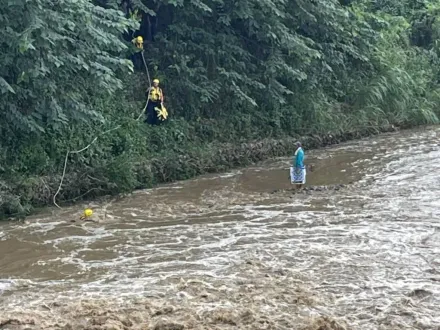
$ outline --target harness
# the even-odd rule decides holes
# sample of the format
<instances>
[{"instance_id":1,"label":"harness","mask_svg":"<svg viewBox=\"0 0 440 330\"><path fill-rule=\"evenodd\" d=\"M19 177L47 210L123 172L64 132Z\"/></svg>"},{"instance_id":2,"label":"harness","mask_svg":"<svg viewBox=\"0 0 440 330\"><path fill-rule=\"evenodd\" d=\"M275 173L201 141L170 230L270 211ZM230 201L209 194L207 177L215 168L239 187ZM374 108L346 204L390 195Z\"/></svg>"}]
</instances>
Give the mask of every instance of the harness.
<instances>
[{"instance_id":1,"label":"harness","mask_svg":"<svg viewBox=\"0 0 440 330\"><path fill-rule=\"evenodd\" d=\"M149 94L149 99L154 102L158 102L161 101L162 97L162 90L158 87L152 87Z\"/></svg>"}]
</instances>

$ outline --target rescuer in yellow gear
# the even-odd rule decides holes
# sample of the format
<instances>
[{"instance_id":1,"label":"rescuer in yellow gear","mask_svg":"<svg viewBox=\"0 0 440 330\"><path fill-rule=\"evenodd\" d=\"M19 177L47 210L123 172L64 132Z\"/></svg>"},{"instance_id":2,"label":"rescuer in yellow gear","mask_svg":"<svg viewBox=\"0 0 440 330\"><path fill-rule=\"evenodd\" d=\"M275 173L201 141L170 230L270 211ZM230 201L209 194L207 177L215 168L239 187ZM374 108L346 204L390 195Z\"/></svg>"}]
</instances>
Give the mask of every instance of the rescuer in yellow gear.
<instances>
[{"instance_id":1,"label":"rescuer in yellow gear","mask_svg":"<svg viewBox=\"0 0 440 330\"><path fill-rule=\"evenodd\" d=\"M153 79L153 85L147 90L148 96L148 102L146 114L146 121L150 124L155 125L166 120L168 116L167 111L163 104L164 102L164 95L162 90L159 86L160 81L157 79Z\"/></svg>"},{"instance_id":2,"label":"rescuer in yellow gear","mask_svg":"<svg viewBox=\"0 0 440 330\"><path fill-rule=\"evenodd\" d=\"M153 85L150 89L149 87L149 98L150 102L163 103L164 101L164 97L162 89L159 86L160 81L158 79L154 79L153 81Z\"/></svg>"},{"instance_id":3,"label":"rescuer in yellow gear","mask_svg":"<svg viewBox=\"0 0 440 330\"><path fill-rule=\"evenodd\" d=\"M143 37L141 36L139 36L132 40L132 41L136 47L137 48L141 50L143 50Z\"/></svg>"},{"instance_id":4,"label":"rescuer in yellow gear","mask_svg":"<svg viewBox=\"0 0 440 330\"><path fill-rule=\"evenodd\" d=\"M143 68L142 52L144 48L144 41L142 36L138 36L132 40L132 42L135 47L135 52L132 56L132 61L134 66L136 70L142 70Z\"/></svg>"}]
</instances>

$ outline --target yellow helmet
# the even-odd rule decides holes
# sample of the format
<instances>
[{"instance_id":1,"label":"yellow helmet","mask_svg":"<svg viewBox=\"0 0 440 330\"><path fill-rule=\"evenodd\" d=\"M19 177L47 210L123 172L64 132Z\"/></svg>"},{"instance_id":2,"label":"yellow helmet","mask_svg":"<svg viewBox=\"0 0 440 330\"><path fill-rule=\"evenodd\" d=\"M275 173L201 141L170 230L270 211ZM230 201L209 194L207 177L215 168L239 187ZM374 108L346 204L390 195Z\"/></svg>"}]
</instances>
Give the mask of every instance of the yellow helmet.
<instances>
[{"instance_id":1,"label":"yellow helmet","mask_svg":"<svg viewBox=\"0 0 440 330\"><path fill-rule=\"evenodd\" d=\"M136 39L137 42L139 43L143 43L143 37L142 36L138 36Z\"/></svg>"},{"instance_id":2,"label":"yellow helmet","mask_svg":"<svg viewBox=\"0 0 440 330\"><path fill-rule=\"evenodd\" d=\"M84 212L84 217L89 217L93 215L93 211L92 210L88 208L89 209L85 209Z\"/></svg>"},{"instance_id":3,"label":"yellow helmet","mask_svg":"<svg viewBox=\"0 0 440 330\"><path fill-rule=\"evenodd\" d=\"M154 78L153 83L155 83L159 84L160 83L159 79L155 79Z\"/></svg>"}]
</instances>

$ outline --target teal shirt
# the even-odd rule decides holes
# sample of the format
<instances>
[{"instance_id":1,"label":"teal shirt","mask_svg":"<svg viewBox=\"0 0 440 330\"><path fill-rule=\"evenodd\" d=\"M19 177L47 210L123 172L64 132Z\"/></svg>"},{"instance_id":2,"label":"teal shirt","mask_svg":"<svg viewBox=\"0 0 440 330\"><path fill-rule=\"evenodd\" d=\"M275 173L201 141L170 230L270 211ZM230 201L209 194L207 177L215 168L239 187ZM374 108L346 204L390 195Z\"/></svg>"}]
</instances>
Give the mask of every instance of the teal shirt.
<instances>
[{"instance_id":1,"label":"teal shirt","mask_svg":"<svg viewBox=\"0 0 440 330\"><path fill-rule=\"evenodd\" d=\"M300 148L296 156L294 156L294 160L293 161L294 167L299 168L304 168L304 152L302 148Z\"/></svg>"}]
</instances>

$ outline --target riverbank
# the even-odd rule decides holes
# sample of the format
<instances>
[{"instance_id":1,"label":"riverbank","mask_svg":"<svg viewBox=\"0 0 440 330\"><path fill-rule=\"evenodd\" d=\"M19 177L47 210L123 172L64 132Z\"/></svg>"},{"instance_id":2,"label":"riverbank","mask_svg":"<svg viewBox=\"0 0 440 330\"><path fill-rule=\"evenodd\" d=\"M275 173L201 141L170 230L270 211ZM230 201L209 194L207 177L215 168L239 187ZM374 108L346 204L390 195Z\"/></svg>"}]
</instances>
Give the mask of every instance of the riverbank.
<instances>
[{"instance_id":1,"label":"riverbank","mask_svg":"<svg viewBox=\"0 0 440 330\"><path fill-rule=\"evenodd\" d=\"M65 43L85 38L87 42L77 43L79 58L71 58L70 45L43 42L50 31L61 31L54 25L39 29L40 38L17 53L17 38L7 33L3 72L0 76L1 107L0 118L0 217L21 217L31 213L33 208L52 204L64 169L66 153L71 155L67 161L65 180L56 202L64 204L111 194L127 193L161 183L187 179L205 173L220 172L271 157L291 154L294 140L303 139L307 148L312 148L384 131L383 126L414 126L440 123L439 54L434 42L437 35L433 22L437 17L428 2L415 8L396 1L383 6L352 2L344 4L336 1L332 6L313 5L306 9L307 14L298 16L298 6L289 1L275 11L259 6L250 7L239 15L211 25L225 14L225 9L211 4L187 9L166 2L155 15L160 20L156 37L145 38L143 63L134 70L128 58L133 55L128 30L141 35L152 27L144 8L137 8L142 17L140 24L126 20L121 12L117 14L104 3L95 9L109 20L106 24L93 24L98 33L86 38L90 31L64 31L61 38ZM151 79L159 79L169 117L167 122L157 127L144 124L143 114ZM65 16L72 26L83 27L82 15ZM15 21L13 14L20 11L10 9L5 15L18 26L27 27L27 21ZM42 8L33 12L36 21L47 13ZM280 21L279 11L287 16ZM51 53L48 58L36 55ZM76 6L69 13L79 10Z\"/></svg>"},{"instance_id":2,"label":"riverbank","mask_svg":"<svg viewBox=\"0 0 440 330\"><path fill-rule=\"evenodd\" d=\"M287 137L282 139L263 139L259 141L244 143L211 143L202 148L195 148L191 150L182 150L165 154L152 159L132 164L135 184L134 189L140 189L149 188L159 184L189 179L203 174L224 172L233 168L242 167L270 158L292 155L294 151L294 144L297 140L301 140L306 149L315 149L351 140L399 130L394 124L378 127L368 127L342 133L320 135L296 136ZM57 190L61 179L60 175L52 176L35 176L16 181L4 182L0 181L0 217L7 218L21 217L31 214L34 209L53 205L53 197ZM108 195L115 195L126 191L110 179L104 180L99 177L95 177L93 170L70 173L65 176L61 192L58 196L57 201L60 205L73 203L83 200L88 200Z\"/></svg>"}]
</instances>

